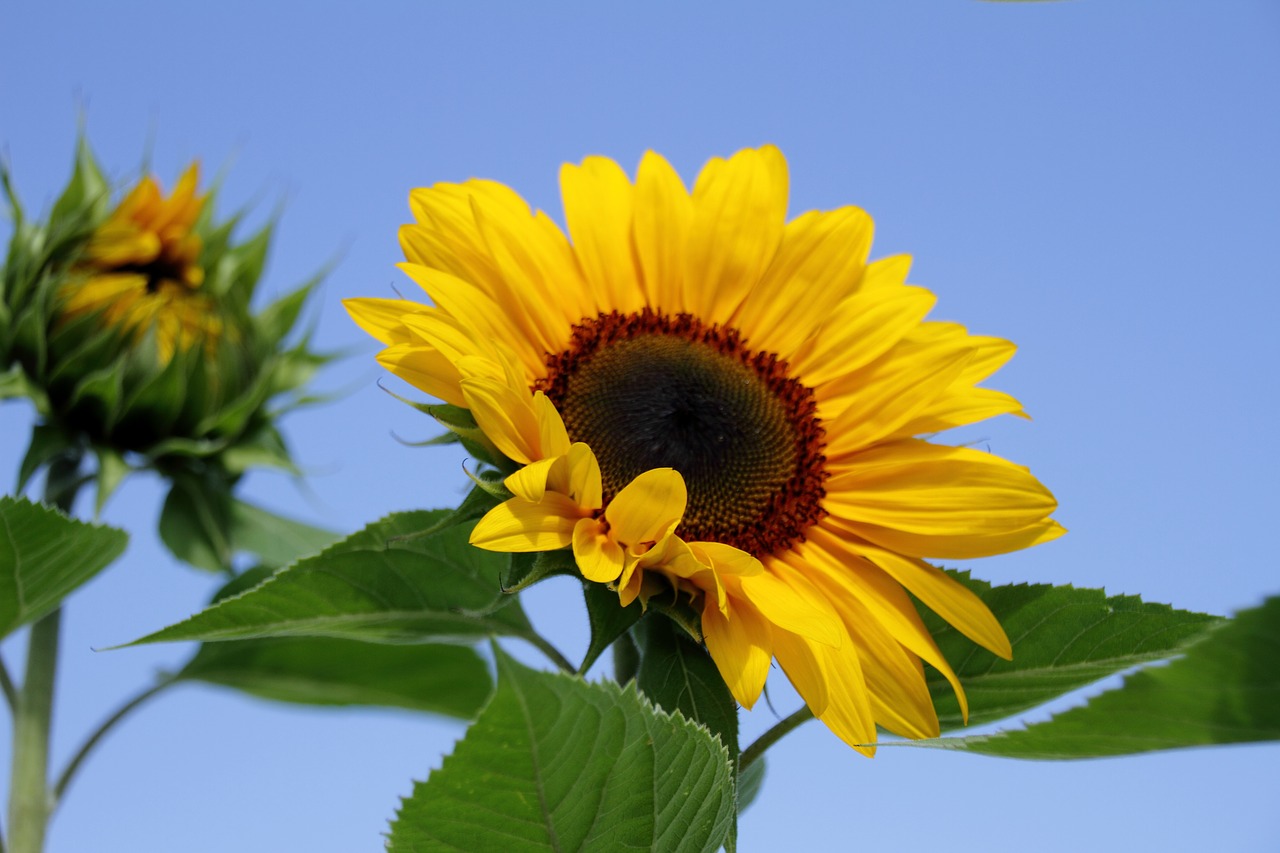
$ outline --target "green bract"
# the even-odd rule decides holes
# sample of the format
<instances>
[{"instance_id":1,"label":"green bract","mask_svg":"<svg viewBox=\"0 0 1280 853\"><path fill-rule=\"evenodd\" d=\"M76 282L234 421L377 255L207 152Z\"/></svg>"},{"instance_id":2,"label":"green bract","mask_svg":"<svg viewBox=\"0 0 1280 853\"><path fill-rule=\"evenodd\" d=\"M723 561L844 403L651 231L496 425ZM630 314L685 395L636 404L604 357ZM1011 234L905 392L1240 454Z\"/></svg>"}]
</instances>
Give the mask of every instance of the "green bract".
<instances>
[{"instance_id":1,"label":"green bract","mask_svg":"<svg viewBox=\"0 0 1280 853\"><path fill-rule=\"evenodd\" d=\"M53 460L89 453L96 457L99 509L128 471L151 467L173 483L161 524L167 542L195 533L212 557L192 562L214 568L227 566L232 548L228 540L235 512L230 489L249 466L268 466L296 470L275 424L280 415L308 401L300 389L329 357L310 350L309 335L286 342L320 277L315 277L256 313L252 307L272 235L274 219L245 241L233 239L241 216L214 222L212 198L188 200L186 210L195 220L171 240L187 239L192 254L190 302L169 317L168 329L158 322L131 328L108 312L134 306L149 297L164 255L147 265L120 261L111 269L89 256L90 243L102 236L104 223L120 219L124 206L109 186L86 141L80 141L72 177L45 219L26 217L7 170L0 170L13 229L0 280L0 399L24 397L32 401L39 416L20 475L20 488ZM99 310L69 312L65 295L72 288L131 274L147 288ZM222 331L207 343L173 345L173 326L193 319ZM161 317L166 306L149 303L146 309Z\"/></svg>"}]
</instances>

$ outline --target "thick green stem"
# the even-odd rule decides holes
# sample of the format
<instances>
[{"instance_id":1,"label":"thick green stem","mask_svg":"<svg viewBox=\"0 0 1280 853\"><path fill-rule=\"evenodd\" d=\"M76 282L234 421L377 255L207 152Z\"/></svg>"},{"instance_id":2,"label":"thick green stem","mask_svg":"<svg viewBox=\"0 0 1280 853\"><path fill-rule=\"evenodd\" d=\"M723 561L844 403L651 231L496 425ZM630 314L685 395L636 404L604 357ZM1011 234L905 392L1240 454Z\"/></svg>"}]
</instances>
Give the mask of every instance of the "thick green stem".
<instances>
[{"instance_id":1,"label":"thick green stem","mask_svg":"<svg viewBox=\"0 0 1280 853\"><path fill-rule=\"evenodd\" d=\"M18 693L14 714L13 745L10 785L8 853L42 853L47 826L53 807L48 781L49 750L58 655L61 610L57 609L34 623L29 630L26 668L23 684ZM79 475L81 452L68 453L52 462L46 478L45 500L69 515L82 480Z\"/></svg>"},{"instance_id":2,"label":"thick green stem","mask_svg":"<svg viewBox=\"0 0 1280 853\"><path fill-rule=\"evenodd\" d=\"M620 685L624 685L634 680L639 669L641 656L639 649L630 632L621 635L613 644L614 678Z\"/></svg>"},{"instance_id":3,"label":"thick green stem","mask_svg":"<svg viewBox=\"0 0 1280 853\"><path fill-rule=\"evenodd\" d=\"M47 786L49 745L61 612L56 610L35 623L30 630L26 674L20 694L14 722L9 821L9 853L42 853L47 823L52 810L52 800Z\"/></svg>"},{"instance_id":4,"label":"thick green stem","mask_svg":"<svg viewBox=\"0 0 1280 853\"><path fill-rule=\"evenodd\" d=\"M739 762L739 776L755 761L761 757L767 749L784 736L805 722L815 717L806 705L782 720L764 733L745 750L741 754Z\"/></svg>"}]
</instances>

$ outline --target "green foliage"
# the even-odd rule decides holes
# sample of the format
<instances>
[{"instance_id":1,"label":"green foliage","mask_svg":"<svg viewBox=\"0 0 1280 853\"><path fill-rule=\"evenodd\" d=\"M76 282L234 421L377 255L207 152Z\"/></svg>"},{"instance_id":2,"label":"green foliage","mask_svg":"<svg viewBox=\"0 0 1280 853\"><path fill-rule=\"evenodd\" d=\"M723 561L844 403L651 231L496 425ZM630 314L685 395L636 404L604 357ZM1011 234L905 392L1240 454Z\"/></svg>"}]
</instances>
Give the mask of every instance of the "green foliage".
<instances>
[{"instance_id":1,"label":"green foliage","mask_svg":"<svg viewBox=\"0 0 1280 853\"><path fill-rule=\"evenodd\" d=\"M580 674L585 674L595 662L615 641L629 630L643 615L641 604L637 599L624 609L620 604L618 594L603 584L583 581L583 589L591 636L589 647L578 670Z\"/></svg>"},{"instance_id":2,"label":"green foliage","mask_svg":"<svg viewBox=\"0 0 1280 853\"><path fill-rule=\"evenodd\" d=\"M67 595L96 575L122 553L127 543L127 535L122 531L108 527L88 524L70 519L57 510L20 498L0 497L0 637L53 611Z\"/></svg>"},{"instance_id":3,"label":"green foliage","mask_svg":"<svg viewBox=\"0 0 1280 853\"><path fill-rule=\"evenodd\" d=\"M437 713L469 720L476 716L492 691L487 663L473 649L456 645L426 643L405 645L375 644L323 637L293 637L257 639L204 644L177 676L178 680L198 680L230 687L267 699L311 705L357 705L395 707ZM266 580L274 570L260 565L241 574L225 585L214 598L214 603L238 595Z\"/></svg>"},{"instance_id":4,"label":"green foliage","mask_svg":"<svg viewBox=\"0 0 1280 853\"><path fill-rule=\"evenodd\" d=\"M475 717L493 689L486 664L474 649L457 645L435 644L389 645L320 637L251 640L205 644L178 676L223 685L271 700L317 705L360 705L394 707L437 713L468 720Z\"/></svg>"},{"instance_id":5,"label":"green foliage","mask_svg":"<svg viewBox=\"0 0 1280 853\"><path fill-rule=\"evenodd\" d=\"M705 729L681 716L654 709L631 688L587 683L576 677L538 672L525 668L495 648L500 683L492 701L445 762L405 800L391 829L388 849L394 853L457 850L547 851L644 849L677 853L716 850L727 838L733 811L733 792L727 754Z\"/></svg>"},{"instance_id":6,"label":"green foliage","mask_svg":"<svg viewBox=\"0 0 1280 853\"><path fill-rule=\"evenodd\" d=\"M284 412L308 401L299 389L329 357L310 351L306 341L286 343L318 285L318 277L281 296L259 314L251 310L268 255L274 219L246 241L237 242L233 236L240 217L215 223L211 196L193 228L204 246L198 263L205 276L198 295L211 299L199 309L213 313L223 329L216 346L179 347L171 358L160 358L154 327L141 336L105 321L100 313L71 317L63 308L67 289L81 286L96 273L85 265L85 247L118 202L84 138L80 139L70 180L44 220L25 216L7 172L0 169L13 230L0 274L0 399L24 395L34 402L41 421L21 475L28 479L65 450L90 451L98 460L98 508L132 469L153 468L166 477L228 484L202 504L188 495L175 497L181 519L170 517L164 539L179 557L209 568L226 568L232 516L217 509L228 500L230 484L253 464L295 470L273 421ZM181 544L187 532L199 533L199 543Z\"/></svg>"},{"instance_id":7,"label":"green foliage","mask_svg":"<svg viewBox=\"0 0 1280 853\"><path fill-rule=\"evenodd\" d=\"M211 641L294 636L323 636L378 642L420 642L476 639L492 634L532 638L534 632L515 598L503 595L499 582L510 556L481 550L468 545L471 524L448 524L452 513L438 510L393 514L317 554L295 562L243 594L221 601L183 622L150 635L136 642L191 640Z\"/></svg>"},{"instance_id":8,"label":"green foliage","mask_svg":"<svg viewBox=\"0 0 1280 853\"><path fill-rule=\"evenodd\" d=\"M1183 747L1280 740L1280 671L1275 664L1280 657L1280 595L1208 631L1199 641L1187 647L1183 656L1165 666L1153 666L1127 676L1122 686L1091 699L1087 705L1058 714L1050 720L1023 729L990 735L935 740L921 744L999 756L1035 759L1067 759L1121 755Z\"/></svg>"},{"instance_id":9,"label":"green foliage","mask_svg":"<svg viewBox=\"0 0 1280 853\"><path fill-rule=\"evenodd\" d=\"M920 612L941 650L963 682L970 707L969 724L974 725L1003 719L1137 664L1168 658L1218 621L1219 617L1174 609L1167 605L1143 602L1136 596L1106 596L1105 591L1061 586L1019 584L996 587L956 571L951 574L977 594L1002 624L1013 645L1013 661L1003 661L970 641L923 606ZM927 676L943 732L963 726L959 705L944 677L930 669Z\"/></svg>"}]
</instances>

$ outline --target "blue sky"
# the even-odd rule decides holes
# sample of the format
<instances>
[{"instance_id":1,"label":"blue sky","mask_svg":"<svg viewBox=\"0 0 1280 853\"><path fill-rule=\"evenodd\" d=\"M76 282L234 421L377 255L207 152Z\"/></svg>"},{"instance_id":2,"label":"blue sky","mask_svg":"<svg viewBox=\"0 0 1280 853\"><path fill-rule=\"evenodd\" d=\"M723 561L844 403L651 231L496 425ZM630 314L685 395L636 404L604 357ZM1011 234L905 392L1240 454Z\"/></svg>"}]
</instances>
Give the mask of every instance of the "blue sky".
<instances>
[{"instance_id":1,"label":"blue sky","mask_svg":"<svg viewBox=\"0 0 1280 853\"><path fill-rule=\"evenodd\" d=\"M343 401L287 420L287 437L309 475L302 486L276 474L250 477L244 494L270 508L348 531L391 511L453 504L466 485L456 453L403 447L390 437L427 438L434 425L376 388L375 346L344 317L339 299L411 286L394 268L410 187L477 176L501 179L559 219L557 167L590 154L608 154L632 169L645 149L660 150L690 179L707 158L773 141L791 162L792 212L858 203L877 219L875 255L914 254L913 280L939 295L934 316L1017 341L1021 352L990 384L1020 397L1035 420L988 422L956 435L1030 467L1057 494L1069 536L1033 551L976 562L975 573L997 582L1077 583L1207 612L1230 613L1280 591L1271 548L1276 502L1276 242L1280 229L1280 7L1271 2L1068 2L1029 4L813 2L795 10L764 3L427 3L7 4L0 64L0 144L29 208L46 207L67 176L81 116L101 159L121 182L136 177L144 153L167 186L192 157L226 173L220 210L287 203L264 289L278 294L337 256L316 314L320 344L357 353L322 377L324 387L353 389ZM1273 773L1280 746L1243 747L1065 764L1033 763L895 748L868 762L812 723L773 749L763 797L743 818L741 850L970 850L1277 849ZM399 712L318 710L267 704L219 688L183 687L142 710L105 744L71 791L51 831L50 853L375 850L397 803L463 732L461 725ZM104 517L133 534L125 559L69 602L53 753L61 764L81 735L158 669L176 668L189 652L175 646L95 653L199 610L216 582L171 560L155 539L160 484L137 477L114 498ZM585 647L586 631L572 584L555 581L533 591L532 616L567 651ZM0 475L13 478L32 416L25 406L0 406ZM749 733L771 724L763 706L743 719ZM784 714L795 704L779 680L774 697ZM20 642L2 648L15 669Z\"/></svg>"}]
</instances>

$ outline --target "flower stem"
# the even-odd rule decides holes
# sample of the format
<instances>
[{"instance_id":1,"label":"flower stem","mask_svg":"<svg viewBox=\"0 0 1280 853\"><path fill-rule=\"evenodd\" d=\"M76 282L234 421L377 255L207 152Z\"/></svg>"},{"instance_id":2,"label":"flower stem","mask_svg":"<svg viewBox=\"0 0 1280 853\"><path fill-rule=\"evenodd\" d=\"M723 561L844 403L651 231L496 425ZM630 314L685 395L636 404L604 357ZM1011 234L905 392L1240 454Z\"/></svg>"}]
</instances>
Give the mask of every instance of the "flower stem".
<instances>
[{"instance_id":1,"label":"flower stem","mask_svg":"<svg viewBox=\"0 0 1280 853\"><path fill-rule=\"evenodd\" d=\"M32 624L29 632L25 676L15 704L13 734L13 757L11 763L8 853L42 853L48 822L52 812L53 801L48 788L48 763L61 617L60 607ZM78 476L82 454L73 450L54 460L47 473L44 500L69 515L82 479Z\"/></svg>"},{"instance_id":2,"label":"flower stem","mask_svg":"<svg viewBox=\"0 0 1280 853\"><path fill-rule=\"evenodd\" d=\"M741 754L739 762L739 775L743 772L755 761L763 755L765 751L784 736L807 721L815 717L806 705L801 708L776 724L762 735L746 749Z\"/></svg>"},{"instance_id":3,"label":"flower stem","mask_svg":"<svg viewBox=\"0 0 1280 853\"><path fill-rule=\"evenodd\" d=\"M9 808L10 846L12 853L41 853L52 804L47 787L48 759L61 611L57 609L32 625L29 636L26 676L20 693L14 722L10 804Z\"/></svg>"},{"instance_id":4,"label":"flower stem","mask_svg":"<svg viewBox=\"0 0 1280 853\"><path fill-rule=\"evenodd\" d=\"M62 772L53 790L53 806L57 805L81 765L103 737L130 713L148 700L175 683L178 679L173 676L166 676L160 681L133 697L102 723L84 743Z\"/></svg>"},{"instance_id":5,"label":"flower stem","mask_svg":"<svg viewBox=\"0 0 1280 853\"><path fill-rule=\"evenodd\" d=\"M613 644L614 677L618 684L625 685L636 678L640 662L640 654L639 649L630 632L622 634Z\"/></svg>"}]
</instances>

